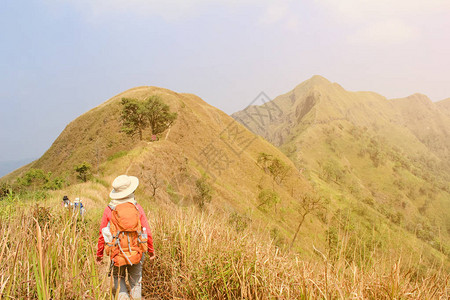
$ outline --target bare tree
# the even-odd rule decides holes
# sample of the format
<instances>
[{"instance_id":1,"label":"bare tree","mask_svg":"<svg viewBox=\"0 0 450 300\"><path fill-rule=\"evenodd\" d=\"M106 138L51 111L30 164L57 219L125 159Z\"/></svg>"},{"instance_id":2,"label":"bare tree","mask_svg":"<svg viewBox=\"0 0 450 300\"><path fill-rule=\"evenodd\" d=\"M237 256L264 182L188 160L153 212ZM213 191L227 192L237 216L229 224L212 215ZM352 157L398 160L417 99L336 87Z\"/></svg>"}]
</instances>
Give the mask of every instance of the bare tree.
<instances>
[{"instance_id":1,"label":"bare tree","mask_svg":"<svg viewBox=\"0 0 450 300\"><path fill-rule=\"evenodd\" d=\"M299 197L299 208L300 220L298 224L297 229L290 245L291 249L296 239L300 229L305 220L307 215L324 209L326 202L325 198L321 197L321 196L310 193L306 193Z\"/></svg>"},{"instance_id":2,"label":"bare tree","mask_svg":"<svg viewBox=\"0 0 450 300\"><path fill-rule=\"evenodd\" d=\"M151 169L146 169L143 164L142 166L141 164L141 178L142 178L144 182L148 184L152 191L152 196L155 197L157 189L161 186L161 179L159 178L158 171L158 165L154 165Z\"/></svg>"}]
</instances>

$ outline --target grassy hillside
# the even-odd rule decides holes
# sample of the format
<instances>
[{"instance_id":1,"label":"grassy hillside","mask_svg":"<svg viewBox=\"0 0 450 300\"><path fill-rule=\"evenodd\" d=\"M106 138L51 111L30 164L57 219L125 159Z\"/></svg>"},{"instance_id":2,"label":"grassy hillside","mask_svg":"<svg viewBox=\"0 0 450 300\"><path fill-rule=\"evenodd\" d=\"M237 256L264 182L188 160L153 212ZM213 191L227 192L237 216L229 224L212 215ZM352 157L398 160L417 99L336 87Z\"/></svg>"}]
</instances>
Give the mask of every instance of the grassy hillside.
<instances>
[{"instance_id":1,"label":"grassy hillside","mask_svg":"<svg viewBox=\"0 0 450 300\"><path fill-rule=\"evenodd\" d=\"M332 219L344 209L358 237L368 236L372 232L377 232L380 225L388 227L391 234L395 233L404 246L412 248L425 247L430 257L443 259L448 266L450 259L450 195L449 184L450 180L449 151L450 117L426 97L418 94L402 99L389 100L373 92L348 92L339 85L319 76L315 76L290 91L259 107L250 107L234 114L234 118L256 133L261 135L279 147L294 163L316 189L331 198L330 210L333 216L327 226L334 230L335 223ZM261 131L254 114L274 110L274 106L282 112L278 114L265 115L266 131ZM385 236L375 234L381 243L385 243ZM387 248L395 247L386 243Z\"/></svg>"},{"instance_id":2,"label":"grassy hillside","mask_svg":"<svg viewBox=\"0 0 450 300\"><path fill-rule=\"evenodd\" d=\"M441 112L447 115L448 116L450 116L450 98L449 98L436 102L436 104L437 108L441 110Z\"/></svg>"},{"instance_id":3,"label":"grassy hillside","mask_svg":"<svg viewBox=\"0 0 450 300\"><path fill-rule=\"evenodd\" d=\"M159 259L152 265L146 265L146 295L158 298L297 298L338 297L387 298L448 296L449 245L448 234L443 232L448 194L444 180L426 168L427 161L416 161L406 153L427 153L428 149L409 129L401 127L395 136L387 142L380 133L389 128L373 129L370 120L359 126L344 117L349 106L340 86L331 83L330 90L343 93L335 103L340 108L331 118L316 105L330 97L316 85L329 83L323 78L315 77L313 81L301 84L295 92L301 101L291 95L281 95L279 106L289 118L284 120L293 127L284 126L283 116L266 123L269 132L279 139L280 149L248 130L232 118L194 95L177 93L156 87L134 88L116 96L71 122L46 153L38 160L1 179L0 212L2 234L7 237L0 245L0 257L8 267L6 277L1 277L0 294L18 298L51 296L55 298L108 298L108 278L104 277L106 265L98 269L93 262L98 226L103 208L108 202L110 183L119 174L138 175L141 183L136 195L149 213ZM179 116L173 125L151 143L149 131L144 131L144 140L133 139L121 132L120 114L122 97L143 99L158 94ZM87 219L81 222L68 216L57 206L63 195L82 198L88 210ZM85 184L78 181L73 167L85 161L92 165L93 176ZM404 134L417 148L408 152L392 144ZM368 96L374 110L383 103L375 93L361 93ZM198 207L205 188L212 200L203 207ZM42 244L33 232L37 230L35 219L41 228ZM364 119L358 110L351 114L353 120ZM29 228L25 231L13 231L16 227ZM314 201L321 204L317 209L312 209ZM295 105L295 111L289 111L289 105ZM387 112L383 120L393 117ZM22 243L32 245L27 250Z\"/></svg>"},{"instance_id":4,"label":"grassy hillside","mask_svg":"<svg viewBox=\"0 0 450 300\"><path fill-rule=\"evenodd\" d=\"M110 182L118 175L123 173L138 176L144 189L141 195L146 198L153 196L152 182L157 181L156 197L181 206L192 206L197 195L196 184L204 175L208 184L212 186L212 194L211 209L216 209L249 221L253 228L267 227L276 231L281 244L287 244L292 237L298 220L297 203L298 199L291 195L294 186L298 195L313 190L308 182L301 176L287 157L278 149L263 139L253 134L223 112L209 105L197 96L188 94L179 94L165 89L153 87L139 87L127 91L116 96L72 121L43 156L35 162L5 177L2 181L14 184L15 177L22 178L31 170L36 169L51 172L53 177L60 176L69 184L77 183L74 167L84 161L92 165L95 180ZM143 99L152 95L158 95L178 114L178 118L171 128L159 136L159 141L150 142L150 133L145 131L143 141L131 138L120 131L121 125L120 119L121 101L123 97ZM290 171L282 183L275 181L269 172L257 164L258 156L262 151L286 164ZM257 196L264 190L271 190L278 196L279 200L276 206L267 205L261 206ZM317 220L313 223L304 225L313 232L315 226L321 226ZM307 251L312 252L311 243Z\"/></svg>"},{"instance_id":5,"label":"grassy hillside","mask_svg":"<svg viewBox=\"0 0 450 300\"><path fill-rule=\"evenodd\" d=\"M433 103L429 98L424 95L419 94L415 94L406 98L390 100L401 114L402 118L402 124L406 127L434 154L439 158L441 163L445 164L445 169L450 171L450 113L440 108L445 106Z\"/></svg>"}]
</instances>

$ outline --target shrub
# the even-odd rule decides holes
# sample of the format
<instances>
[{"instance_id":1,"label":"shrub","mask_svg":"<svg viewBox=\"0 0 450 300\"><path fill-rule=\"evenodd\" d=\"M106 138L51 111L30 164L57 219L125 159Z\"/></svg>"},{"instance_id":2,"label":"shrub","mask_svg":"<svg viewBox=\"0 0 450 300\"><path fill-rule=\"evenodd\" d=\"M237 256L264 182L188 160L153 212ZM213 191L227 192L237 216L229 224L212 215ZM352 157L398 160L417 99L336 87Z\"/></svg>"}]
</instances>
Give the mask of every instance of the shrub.
<instances>
[{"instance_id":1,"label":"shrub","mask_svg":"<svg viewBox=\"0 0 450 300\"><path fill-rule=\"evenodd\" d=\"M0 187L0 200L6 197L10 194L13 194L13 190L11 186L6 183L2 183Z\"/></svg>"},{"instance_id":2,"label":"shrub","mask_svg":"<svg viewBox=\"0 0 450 300\"><path fill-rule=\"evenodd\" d=\"M35 188L39 188L41 187L48 182L49 178L51 175L51 173L46 174L42 169L30 169L30 170L26 172L23 176L18 178L17 181L18 185L24 187L28 187L32 186Z\"/></svg>"},{"instance_id":3,"label":"shrub","mask_svg":"<svg viewBox=\"0 0 450 300\"><path fill-rule=\"evenodd\" d=\"M58 190L63 188L66 182L64 178L60 177L56 177L51 179L44 185L44 189L51 190Z\"/></svg>"},{"instance_id":4,"label":"shrub","mask_svg":"<svg viewBox=\"0 0 450 300\"><path fill-rule=\"evenodd\" d=\"M31 169L22 176L17 179L18 188L21 190L31 190L29 189L37 190L41 189L46 190L57 190L63 188L65 182L64 178L60 177L53 177L52 173L50 172L45 173L42 169Z\"/></svg>"},{"instance_id":5,"label":"shrub","mask_svg":"<svg viewBox=\"0 0 450 300\"><path fill-rule=\"evenodd\" d=\"M288 174L290 170L290 166L289 166L279 159L278 158L274 158L268 168L269 171L274 181L280 184L282 183Z\"/></svg>"},{"instance_id":6,"label":"shrub","mask_svg":"<svg viewBox=\"0 0 450 300\"><path fill-rule=\"evenodd\" d=\"M274 245L280 248L281 248L285 247L287 242L282 233L278 228L279 227L273 227L270 231L270 237L273 241Z\"/></svg>"},{"instance_id":7,"label":"shrub","mask_svg":"<svg viewBox=\"0 0 450 300\"><path fill-rule=\"evenodd\" d=\"M179 194L175 191L174 187L169 183L168 182L166 189L167 194L168 192L169 197L173 203L178 204L180 200Z\"/></svg>"},{"instance_id":8,"label":"shrub","mask_svg":"<svg viewBox=\"0 0 450 300\"><path fill-rule=\"evenodd\" d=\"M77 173L77 178L84 182L86 182L91 176L91 170L92 166L88 163L86 162L84 162L79 165L75 165L74 169Z\"/></svg>"},{"instance_id":9,"label":"shrub","mask_svg":"<svg viewBox=\"0 0 450 300\"><path fill-rule=\"evenodd\" d=\"M280 202L280 198L277 192L274 191L270 189L264 189L259 192L258 197L258 208L260 208L264 210L268 208L270 208Z\"/></svg>"},{"instance_id":10,"label":"shrub","mask_svg":"<svg viewBox=\"0 0 450 300\"><path fill-rule=\"evenodd\" d=\"M207 178L206 176L202 176L202 177L196 180L196 188L197 194L196 194L193 199L202 210L204 208L205 204L211 202L212 198L213 188L209 182L208 183Z\"/></svg>"},{"instance_id":11,"label":"shrub","mask_svg":"<svg viewBox=\"0 0 450 300\"><path fill-rule=\"evenodd\" d=\"M237 232L239 233L245 230L248 226L251 221L252 220L248 217L244 215L241 215L236 212L233 212L229 217L228 222L236 231Z\"/></svg>"},{"instance_id":12,"label":"shrub","mask_svg":"<svg viewBox=\"0 0 450 300\"><path fill-rule=\"evenodd\" d=\"M258 154L257 163L265 172L270 174L273 180L279 184L281 184L289 173L291 167L289 166L278 158L266 153L262 152Z\"/></svg>"},{"instance_id":13,"label":"shrub","mask_svg":"<svg viewBox=\"0 0 450 300\"><path fill-rule=\"evenodd\" d=\"M345 174L341 166L337 161L333 160L327 160L322 166L322 170L321 177L326 180L328 181L332 181L338 184L344 179L345 175Z\"/></svg>"},{"instance_id":14,"label":"shrub","mask_svg":"<svg viewBox=\"0 0 450 300\"><path fill-rule=\"evenodd\" d=\"M373 207L374 205L374 199L371 197L367 197L362 200L362 201L368 205Z\"/></svg>"},{"instance_id":15,"label":"shrub","mask_svg":"<svg viewBox=\"0 0 450 300\"><path fill-rule=\"evenodd\" d=\"M272 155L262 152L261 151L258 155L257 160L258 165L265 171L268 172L268 167L272 159Z\"/></svg>"}]
</instances>

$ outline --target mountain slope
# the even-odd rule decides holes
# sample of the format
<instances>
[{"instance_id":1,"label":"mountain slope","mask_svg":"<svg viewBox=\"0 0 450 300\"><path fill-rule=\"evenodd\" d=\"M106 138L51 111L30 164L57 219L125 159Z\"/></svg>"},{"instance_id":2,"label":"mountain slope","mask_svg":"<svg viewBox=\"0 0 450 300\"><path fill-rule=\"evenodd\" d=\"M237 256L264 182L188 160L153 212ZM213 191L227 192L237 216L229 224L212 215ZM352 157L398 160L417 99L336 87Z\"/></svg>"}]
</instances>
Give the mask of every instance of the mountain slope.
<instances>
[{"instance_id":1,"label":"mountain slope","mask_svg":"<svg viewBox=\"0 0 450 300\"><path fill-rule=\"evenodd\" d=\"M438 156L446 166L446 168L450 168L450 114L446 114L441 111L438 104L433 103L429 98L424 95L419 94L415 94L408 97L391 100L396 110L400 112L402 119L400 122L406 127L430 150Z\"/></svg>"},{"instance_id":2,"label":"mountain slope","mask_svg":"<svg viewBox=\"0 0 450 300\"><path fill-rule=\"evenodd\" d=\"M110 183L118 174L138 175L141 183L135 197L149 207L166 210L167 206L182 211L188 206L196 205L206 183L210 187L212 200L203 210L198 210L201 219L204 213L226 220L232 229L239 233L245 227L261 232L272 240L278 251L295 254L297 258L313 261L324 258L317 253L324 253L331 264L345 263L345 269L350 266L368 270L380 261L382 270L391 272L392 262L407 257L415 266L405 265L418 279L426 275L424 271L437 265L450 268L448 258L448 236L435 234L447 221L444 214L434 214L435 210L445 212L448 208L442 198L448 197L439 182L429 185L420 170L401 149L394 148L395 139L384 141L379 132L388 131L386 122L399 112L379 111L380 118L375 120L364 118L363 110L367 105L374 114L378 108L394 107L378 94L365 92L352 94L351 99L345 99L346 92L338 84L332 84L320 77L300 85L294 92L281 96L271 111L284 112L270 117L259 115L258 107L250 107L253 119L259 117L258 129L280 139L281 150L253 133L221 111L211 106L195 95L178 93L157 87L137 87L114 97L71 122L45 154L37 161L8 175L0 181L12 181L32 168L38 168L67 178L71 185L55 193L59 198L64 194L81 195L88 207L96 207L98 214L107 202ZM175 123L154 142L149 142L150 132L144 131L144 141L132 139L121 132L120 114L122 97L144 98L157 94L179 115ZM84 161L92 163L94 176L93 182L76 184L74 166ZM427 147L407 128L396 125L399 139L404 132L409 142L417 145L410 153L428 153ZM273 165L268 166L261 162L261 157L278 159L291 170L281 179L272 175ZM323 208L305 213L304 200L323 199ZM291 248L290 245L296 231L299 235ZM361 101L360 107L353 108L356 101Z\"/></svg>"},{"instance_id":3,"label":"mountain slope","mask_svg":"<svg viewBox=\"0 0 450 300\"><path fill-rule=\"evenodd\" d=\"M205 174L213 188L211 208L229 214L236 214L256 227L263 226L276 229L281 240L288 241L292 236L298 217L296 199L291 196L294 185L297 193L306 193L312 189L308 182L301 176L287 157L278 149L260 137L256 136L225 113L211 106L195 95L177 93L166 89L154 87L137 87L120 94L82 115L70 123L40 159L2 178L2 182L11 181L21 176L31 169L40 169L64 177L71 183L76 183L74 166L86 161L92 165L94 176L103 182L110 182L119 174L135 175L141 178L142 198L149 199L153 193L152 180L157 179L158 183L156 195L158 200L182 206L188 206L193 204L197 195L196 182ZM128 136L121 132L120 110L121 106L120 102L123 97L142 99L152 95L158 95L179 115L172 127L161 135L158 141L150 142L150 132L145 130L143 142ZM281 186L273 181L269 173L257 164L258 156L262 151L285 162L292 170ZM258 195L264 189L273 189L281 200L277 205L277 216L259 208ZM315 226L321 226L319 220L315 220L304 227L306 231L313 231ZM312 239L312 235L305 238Z\"/></svg>"},{"instance_id":4,"label":"mountain slope","mask_svg":"<svg viewBox=\"0 0 450 300\"><path fill-rule=\"evenodd\" d=\"M267 122L267 131L261 132L251 116L256 108L252 107L240 112L236 112L232 116L254 132L262 136L275 145L282 145L296 136L304 130L315 125L324 124L340 121L350 122L356 126L377 128L380 133L386 135L389 140L395 142L399 139L406 140L416 148L426 152L426 150L413 134L402 125L402 114L396 110L392 102L380 95L372 92L350 92L343 89L340 85L333 83L322 77L317 75L295 87L292 91L275 98L270 105L266 104L265 106L275 105L282 113Z\"/></svg>"},{"instance_id":5,"label":"mountain slope","mask_svg":"<svg viewBox=\"0 0 450 300\"><path fill-rule=\"evenodd\" d=\"M320 76L314 76L288 92L260 106L252 106L232 115L235 119L257 134L262 136L282 150L317 188L328 193L335 199L336 206L343 205L354 210L353 219L366 219L367 225L372 224L374 216L367 217L367 213L373 210L390 223L392 228L399 227L406 232L414 234L421 240L446 254L448 260L450 256L450 188L449 142L450 124L448 116L425 96L417 94L406 98L389 100L378 94L370 92L350 92ZM261 130L255 116L263 114L267 131ZM280 113L268 115L267 111Z\"/></svg>"},{"instance_id":6,"label":"mountain slope","mask_svg":"<svg viewBox=\"0 0 450 300\"><path fill-rule=\"evenodd\" d=\"M441 112L447 115L447 117L450 117L450 98L449 98L436 102L436 104L437 108L441 110Z\"/></svg>"}]
</instances>

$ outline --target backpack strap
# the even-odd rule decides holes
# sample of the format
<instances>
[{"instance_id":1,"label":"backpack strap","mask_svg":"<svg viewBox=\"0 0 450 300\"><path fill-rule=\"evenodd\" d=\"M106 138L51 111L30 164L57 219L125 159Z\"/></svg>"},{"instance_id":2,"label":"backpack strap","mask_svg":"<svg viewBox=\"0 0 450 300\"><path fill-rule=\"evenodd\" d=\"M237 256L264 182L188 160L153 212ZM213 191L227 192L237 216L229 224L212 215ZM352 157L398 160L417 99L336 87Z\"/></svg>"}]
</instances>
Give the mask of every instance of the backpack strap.
<instances>
[{"instance_id":1,"label":"backpack strap","mask_svg":"<svg viewBox=\"0 0 450 300\"><path fill-rule=\"evenodd\" d=\"M119 242L118 244L119 248L123 255L126 259L128 261L129 265L133 265L126 254L123 250Z\"/></svg>"}]
</instances>

